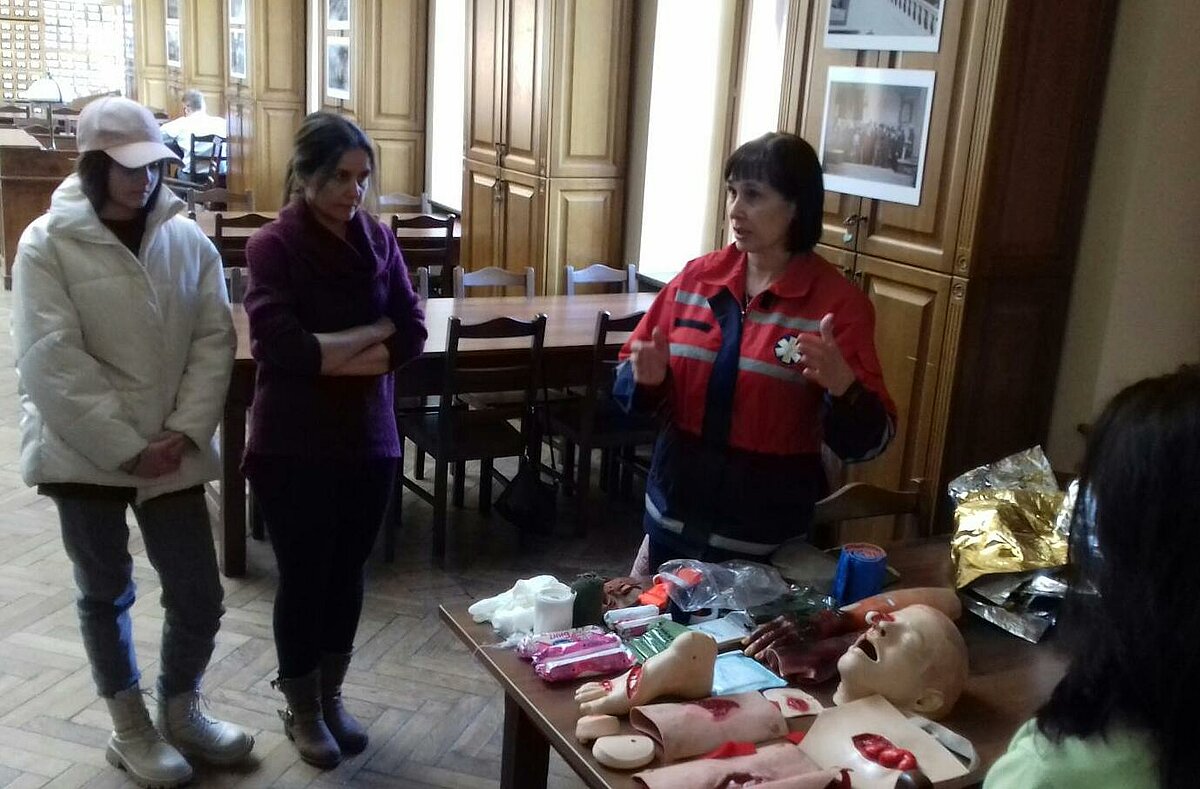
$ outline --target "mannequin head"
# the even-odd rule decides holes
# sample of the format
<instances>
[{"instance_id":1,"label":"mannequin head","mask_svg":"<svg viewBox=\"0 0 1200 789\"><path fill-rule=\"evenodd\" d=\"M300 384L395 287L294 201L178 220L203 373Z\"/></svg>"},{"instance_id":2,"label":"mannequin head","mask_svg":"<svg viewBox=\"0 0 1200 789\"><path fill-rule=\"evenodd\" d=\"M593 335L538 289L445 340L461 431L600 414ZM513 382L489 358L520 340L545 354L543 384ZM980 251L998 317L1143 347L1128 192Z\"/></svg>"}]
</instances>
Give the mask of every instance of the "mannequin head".
<instances>
[{"instance_id":1,"label":"mannequin head","mask_svg":"<svg viewBox=\"0 0 1200 789\"><path fill-rule=\"evenodd\" d=\"M923 605L910 605L892 614L870 613L867 618L871 626L837 663L841 682L834 696L835 703L841 704L875 694L881 695L898 708L934 718L946 715L957 700L966 682L968 661L966 645L954 623L937 609Z\"/></svg>"}]
</instances>

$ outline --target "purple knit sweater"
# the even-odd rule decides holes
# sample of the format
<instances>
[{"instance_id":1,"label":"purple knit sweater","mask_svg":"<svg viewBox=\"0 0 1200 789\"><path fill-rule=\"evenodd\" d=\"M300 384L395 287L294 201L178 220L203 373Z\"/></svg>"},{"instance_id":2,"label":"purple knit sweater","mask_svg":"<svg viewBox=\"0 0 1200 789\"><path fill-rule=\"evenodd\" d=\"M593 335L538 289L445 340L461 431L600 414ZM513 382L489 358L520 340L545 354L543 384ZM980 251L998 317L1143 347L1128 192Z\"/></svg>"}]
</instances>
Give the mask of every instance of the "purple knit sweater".
<instances>
[{"instance_id":1,"label":"purple knit sweater","mask_svg":"<svg viewBox=\"0 0 1200 789\"><path fill-rule=\"evenodd\" d=\"M373 322L387 314L398 328L387 344L393 371L420 354L427 336L423 315L393 234L363 210L350 223L346 240L340 239L316 221L303 199L286 205L276 220L255 232L246 248L250 284L244 298L257 374L245 463L247 471L270 456L322 458L393 458L402 455L394 414L392 374L377 376L321 376L321 352L314 333L334 332Z\"/></svg>"}]
</instances>

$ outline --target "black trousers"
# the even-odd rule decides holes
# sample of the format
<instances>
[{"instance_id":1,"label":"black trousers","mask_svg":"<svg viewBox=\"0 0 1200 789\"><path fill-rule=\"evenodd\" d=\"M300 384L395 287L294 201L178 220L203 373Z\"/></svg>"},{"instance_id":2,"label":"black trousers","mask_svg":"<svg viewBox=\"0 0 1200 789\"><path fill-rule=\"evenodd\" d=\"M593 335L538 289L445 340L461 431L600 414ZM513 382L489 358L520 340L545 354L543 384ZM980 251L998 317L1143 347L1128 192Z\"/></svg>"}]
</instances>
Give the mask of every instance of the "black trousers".
<instances>
[{"instance_id":1,"label":"black trousers","mask_svg":"<svg viewBox=\"0 0 1200 789\"><path fill-rule=\"evenodd\" d=\"M279 584L274 603L273 624L281 678L294 678L307 674L319 665L321 653L351 653L361 612L364 588L364 567L378 533L392 492L397 460L391 459L330 460L283 457L260 463L250 473L250 483L262 513L279 569Z\"/></svg>"}]
</instances>

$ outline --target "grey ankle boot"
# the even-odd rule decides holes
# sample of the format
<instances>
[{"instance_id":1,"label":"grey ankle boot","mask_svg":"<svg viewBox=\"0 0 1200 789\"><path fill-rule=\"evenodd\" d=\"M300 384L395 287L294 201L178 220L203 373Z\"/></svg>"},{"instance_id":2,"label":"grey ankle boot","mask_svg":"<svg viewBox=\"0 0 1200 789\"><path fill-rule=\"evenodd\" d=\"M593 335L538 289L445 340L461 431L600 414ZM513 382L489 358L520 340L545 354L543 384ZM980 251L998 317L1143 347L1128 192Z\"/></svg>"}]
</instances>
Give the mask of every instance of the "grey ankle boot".
<instances>
[{"instance_id":1,"label":"grey ankle boot","mask_svg":"<svg viewBox=\"0 0 1200 789\"><path fill-rule=\"evenodd\" d=\"M324 721L344 754L359 754L367 748L368 736L364 728L345 708L342 701L341 687L351 660L351 654L326 653L322 655L321 669L321 704Z\"/></svg>"},{"instance_id":2,"label":"grey ankle boot","mask_svg":"<svg viewBox=\"0 0 1200 789\"><path fill-rule=\"evenodd\" d=\"M179 786L189 781L193 775L192 767L176 749L165 741L152 723L139 688L134 686L105 699L114 727L108 742L105 755L108 762L115 767L125 770L137 785L151 789L168 789Z\"/></svg>"},{"instance_id":3,"label":"grey ankle boot","mask_svg":"<svg viewBox=\"0 0 1200 789\"><path fill-rule=\"evenodd\" d=\"M323 719L320 697L320 670L316 669L306 675L295 678L279 678L272 682L272 686L280 690L287 700L288 708L279 712L283 721L286 736L293 741L302 759L306 762L324 769L335 767L341 760L341 751Z\"/></svg>"}]
</instances>

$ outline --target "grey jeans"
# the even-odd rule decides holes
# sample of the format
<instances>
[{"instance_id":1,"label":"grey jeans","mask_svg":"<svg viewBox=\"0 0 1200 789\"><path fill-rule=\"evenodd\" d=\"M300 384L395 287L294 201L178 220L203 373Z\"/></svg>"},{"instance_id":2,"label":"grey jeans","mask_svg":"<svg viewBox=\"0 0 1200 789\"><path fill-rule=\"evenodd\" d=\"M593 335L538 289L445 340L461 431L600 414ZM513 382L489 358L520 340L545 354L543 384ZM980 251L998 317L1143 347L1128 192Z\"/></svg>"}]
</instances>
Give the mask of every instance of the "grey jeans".
<instances>
[{"instance_id":1,"label":"grey jeans","mask_svg":"<svg viewBox=\"0 0 1200 789\"><path fill-rule=\"evenodd\" d=\"M52 496L58 508L64 546L72 562L79 596L77 601L83 640L99 695L107 698L140 682L129 611L136 598L132 559L128 551L129 528L126 522L126 508L131 506L142 533L146 553L159 578L164 611L159 692L167 696L197 689L214 647L214 640L224 608L214 544L202 488L195 488L130 505L121 500L60 495Z\"/></svg>"}]
</instances>

